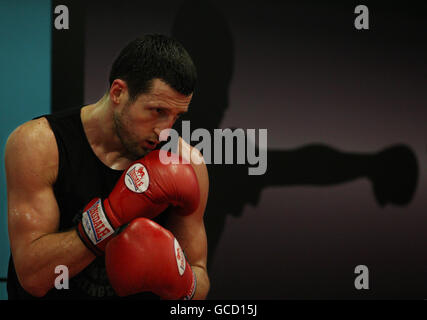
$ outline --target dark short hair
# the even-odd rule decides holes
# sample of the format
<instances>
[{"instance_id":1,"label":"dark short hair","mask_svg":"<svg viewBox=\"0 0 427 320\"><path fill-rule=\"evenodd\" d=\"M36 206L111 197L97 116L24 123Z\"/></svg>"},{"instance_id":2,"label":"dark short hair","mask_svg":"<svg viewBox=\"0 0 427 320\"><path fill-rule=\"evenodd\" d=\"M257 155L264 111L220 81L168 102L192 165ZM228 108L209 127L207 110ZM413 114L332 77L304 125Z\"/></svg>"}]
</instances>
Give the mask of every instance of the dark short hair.
<instances>
[{"instance_id":1,"label":"dark short hair","mask_svg":"<svg viewBox=\"0 0 427 320\"><path fill-rule=\"evenodd\" d=\"M181 43L175 39L164 35L154 34L149 34L138 38L126 45L115 60L110 71L109 80L110 87L115 79L122 79L127 83L130 99L135 100L139 95L150 91L153 79L159 78L180 93L187 96L194 92L197 78L196 68L190 56Z\"/></svg>"}]
</instances>

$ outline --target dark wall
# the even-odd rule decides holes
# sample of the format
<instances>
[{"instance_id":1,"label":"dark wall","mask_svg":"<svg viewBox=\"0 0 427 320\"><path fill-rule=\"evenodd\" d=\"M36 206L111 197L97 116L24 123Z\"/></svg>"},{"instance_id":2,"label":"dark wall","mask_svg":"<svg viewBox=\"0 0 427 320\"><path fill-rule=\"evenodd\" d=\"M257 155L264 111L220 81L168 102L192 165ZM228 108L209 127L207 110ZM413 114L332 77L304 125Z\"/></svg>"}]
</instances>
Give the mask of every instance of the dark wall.
<instances>
[{"instance_id":1,"label":"dark wall","mask_svg":"<svg viewBox=\"0 0 427 320\"><path fill-rule=\"evenodd\" d=\"M85 23L86 19L85 10L85 5L83 0L51 0L52 25L51 48L52 55L51 66L51 108L52 112L59 111L63 109L76 107L83 104L84 96L84 76L85 72L84 68L85 60ZM60 13L55 13L55 8L59 6L67 6L69 15L68 24L69 29L56 29L54 23L54 19L59 17Z\"/></svg>"},{"instance_id":2,"label":"dark wall","mask_svg":"<svg viewBox=\"0 0 427 320\"><path fill-rule=\"evenodd\" d=\"M373 1L366 4L370 10L370 29L361 31L354 28L354 8L358 3L347 1L327 4L313 1L181 1L146 2L125 0L118 2L96 0L86 2L84 29L84 104L93 103L105 93L110 65L123 46L139 34L155 32L172 35L182 41L197 64L200 80L189 114L192 129L243 128L268 129L268 170L264 176L248 176L246 165L209 165L210 193L206 216L209 245L209 272L212 286L209 298L289 299L330 298L423 298L427 295L426 214L427 182L424 174L426 161L426 39L425 5L403 6L395 0L387 4ZM355 290L355 267L366 264L370 273L370 290Z\"/></svg>"}]
</instances>

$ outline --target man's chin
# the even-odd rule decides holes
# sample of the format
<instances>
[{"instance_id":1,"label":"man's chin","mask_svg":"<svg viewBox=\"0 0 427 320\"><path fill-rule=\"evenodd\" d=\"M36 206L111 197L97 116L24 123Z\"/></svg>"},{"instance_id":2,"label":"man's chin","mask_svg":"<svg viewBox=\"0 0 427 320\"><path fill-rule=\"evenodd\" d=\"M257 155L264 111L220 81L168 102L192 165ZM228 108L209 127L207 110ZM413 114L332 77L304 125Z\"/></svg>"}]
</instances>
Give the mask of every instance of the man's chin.
<instances>
[{"instance_id":1,"label":"man's chin","mask_svg":"<svg viewBox=\"0 0 427 320\"><path fill-rule=\"evenodd\" d=\"M131 156L134 161L138 160L144 157L149 154L149 153L154 150L148 149L143 148L139 150L137 151L139 152L132 152Z\"/></svg>"}]
</instances>

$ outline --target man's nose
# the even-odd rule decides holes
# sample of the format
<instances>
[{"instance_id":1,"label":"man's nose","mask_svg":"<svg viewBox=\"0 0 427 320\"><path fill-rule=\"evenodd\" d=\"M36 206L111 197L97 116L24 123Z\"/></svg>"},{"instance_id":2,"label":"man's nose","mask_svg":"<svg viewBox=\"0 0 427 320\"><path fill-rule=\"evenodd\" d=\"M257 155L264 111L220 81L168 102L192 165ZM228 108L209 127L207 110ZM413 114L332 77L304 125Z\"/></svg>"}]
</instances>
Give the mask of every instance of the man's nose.
<instances>
[{"instance_id":1,"label":"man's nose","mask_svg":"<svg viewBox=\"0 0 427 320\"><path fill-rule=\"evenodd\" d=\"M171 128L172 127L167 127L165 128L155 128L154 131L157 137L158 141L165 141L167 140L169 136L169 132Z\"/></svg>"},{"instance_id":2,"label":"man's nose","mask_svg":"<svg viewBox=\"0 0 427 320\"><path fill-rule=\"evenodd\" d=\"M167 120L163 121L160 123L158 123L154 130L155 133L159 139L161 138L160 135L165 135L166 138L166 140L169 135L169 131L172 127L176 119L175 117L171 116L169 116Z\"/></svg>"}]
</instances>

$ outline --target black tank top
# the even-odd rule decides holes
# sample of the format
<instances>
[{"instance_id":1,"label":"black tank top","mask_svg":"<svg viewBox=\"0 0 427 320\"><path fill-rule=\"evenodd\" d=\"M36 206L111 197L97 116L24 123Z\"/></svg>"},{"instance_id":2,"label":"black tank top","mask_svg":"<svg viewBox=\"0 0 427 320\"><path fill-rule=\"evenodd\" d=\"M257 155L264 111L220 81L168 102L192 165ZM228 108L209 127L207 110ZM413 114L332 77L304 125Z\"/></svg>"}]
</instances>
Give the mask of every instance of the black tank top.
<instances>
[{"instance_id":1,"label":"black tank top","mask_svg":"<svg viewBox=\"0 0 427 320\"><path fill-rule=\"evenodd\" d=\"M113 188L123 172L109 168L95 155L86 137L80 117L81 107L38 117L46 117L55 136L57 143L59 155L59 165L57 179L53 187L60 212L60 222L58 232L68 231L77 225L81 212L88 202L95 197L107 197ZM104 256L98 257L80 273L69 280L69 289L51 289L42 299L159 299L154 294L144 293L124 298L118 297L110 285L106 274ZM12 257L10 256L7 287L9 299L37 299L25 291L18 281ZM155 221L163 225L163 218L161 214Z\"/></svg>"}]
</instances>

